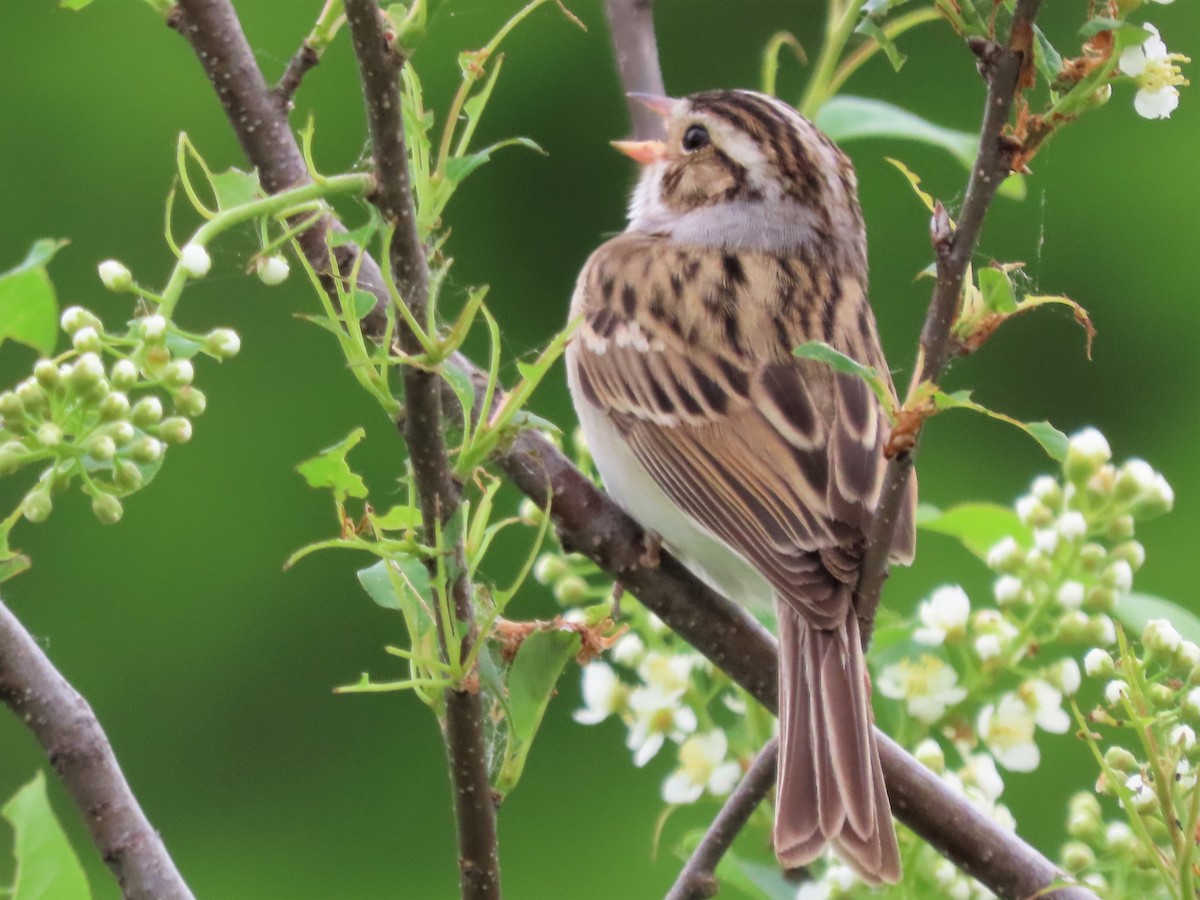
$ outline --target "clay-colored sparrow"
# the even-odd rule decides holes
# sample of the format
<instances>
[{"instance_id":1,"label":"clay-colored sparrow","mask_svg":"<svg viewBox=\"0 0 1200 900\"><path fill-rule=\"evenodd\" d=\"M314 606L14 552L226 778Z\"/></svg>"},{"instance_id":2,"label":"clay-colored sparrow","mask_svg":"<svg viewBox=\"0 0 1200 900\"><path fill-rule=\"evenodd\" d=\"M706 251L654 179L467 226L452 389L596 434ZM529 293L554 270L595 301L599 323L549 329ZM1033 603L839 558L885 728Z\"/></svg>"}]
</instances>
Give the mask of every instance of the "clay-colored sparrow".
<instances>
[{"instance_id":1,"label":"clay-colored sparrow","mask_svg":"<svg viewBox=\"0 0 1200 900\"><path fill-rule=\"evenodd\" d=\"M887 423L875 396L862 380L792 356L793 347L820 340L881 373L888 373L868 303L866 243L853 166L834 144L792 108L774 98L747 91L721 91L679 99L643 98L666 119L666 140L615 143L644 167L631 201L628 228L593 253L578 279L571 312L584 320L567 353L570 390L592 454L611 497L701 577L733 600L775 608L780 644L780 758L774 839L777 857L788 868L809 863L829 844L869 882L897 881L901 865L871 722L869 689L853 601L868 526L879 497ZM913 558L913 503L908 503L897 531L892 555L900 562Z\"/></svg>"}]
</instances>

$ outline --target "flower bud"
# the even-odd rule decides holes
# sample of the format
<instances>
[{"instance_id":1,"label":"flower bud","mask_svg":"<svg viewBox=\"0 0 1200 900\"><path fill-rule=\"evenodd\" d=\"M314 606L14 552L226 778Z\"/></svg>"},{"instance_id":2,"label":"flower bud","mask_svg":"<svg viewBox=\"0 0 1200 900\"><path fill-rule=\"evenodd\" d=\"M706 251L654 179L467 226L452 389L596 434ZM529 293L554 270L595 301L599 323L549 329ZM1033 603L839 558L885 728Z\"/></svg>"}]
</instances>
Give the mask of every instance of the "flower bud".
<instances>
[{"instance_id":1,"label":"flower bud","mask_svg":"<svg viewBox=\"0 0 1200 900\"><path fill-rule=\"evenodd\" d=\"M124 490L131 491L141 488L144 478L139 467L128 460L119 460L114 467L114 476L117 485Z\"/></svg>"},{"instance_id":2,"label":"flower bud","mask_svg":"<svg viewBox=\"0 0 1200 900\"><path fill-rule=\"evenodd\" d=\"M88 454L93 458L97 460L104 461L111 460L116 454L116 444L113 438L107 434L100 434L95 436L88 442L87 449Z\"/></svg>"},{"instance_id":3,"label":"flower bud","mask_svg":"<svg viewBox=\"0 0 1200 900\"><path fill-rule=\"evenodd\" d=\"M1066 609L1077 609L1082 606L1085 595L1085 588L1079 581L1069 580L1061 584L1055 596L1057 602Z\"/></svg>"},{"instance_id":4,"label":"flower bud","mask_svg":"<svg viewBox=\"0 0 1200 900\"><path fill-rule=\"evenodd\" d=\"M7 391L0 395L0 415L2 415L7 419L17 420L21 418L25 415L25 408L24 404L18 395L11 391Z\"/></svg>"},{"instance_id":5,"label":"flower bud","mask_svg":"<svg viewBox=\"0 0 1200 900\"><path fill-rule=\"evenodd\" d=\"M1071 510L1059 517L1055 524L1059 536L1068 541L1076 541L1086 536L1088 529L1087 522L1083 514L1077 511Z\"/></svg>"},{"instance_id":6,"label":"flower bud","mask_svg":"<svg viewBox=\"0 0 1200 900\"><path fill-rule=\"evenodd\" d=\"M137 367L130 359L120 359L113 364L110 370L109 379L118 390L127 390L135 386L139 379Z\"/></svg>"},{"instance_id":7,"label":"flower bud","mask_svg":"<svg viewBox=\"0 0 1200 900\"><path fill-rule=\"evenodd\" d=\"M1148 518L1168 512L1174 507L1174 491L1161 474L1156 475L1153 488L1144 493L1130 508L1133 515L1139 518Z\"/></svg>"},{"instance_id":8,"label":"flower bud","mask_svg":"<svg viewBox=\"0 0 1200 900\"><path fill-rule=\"evenodd\" d=\"M189 360L184 359L175 361L166 366L163 377L168 384L175 387L182 387L191 384L194 377L194 367Z\"/></svg>"},{"instance_id":9,"label":"flower bud","mask_svg":"<svg viewBox=\"0 0 1200 900\"><path fill-rule=\"evenodd\" d=\"M1067 657L1055 664L1048 672L1048 680L1066 696L1072 696L1076 694L1081 684L1081 675L1079 666L1074 659Z\"/></svg>"},{"instance_id":10,"label":"flower bud","mask_svg":"<svg viewBox=\"0 0 1200 900\"><path fill-rule=\"evenodd\" d=\"M1109 521L1105 530L1106 537L1111 541L1121 541L1132 537L1135 532L1135 517L1131 514L1121 514L1115 516Z\"/></svg>"},{"instance_id":11,"label":"flower bud","mask_svg":"<svg viewBox=\"0 0 1200 900\"><path fill-rule=\"evenodd\" d=\"M158 423L163 418L163 408L161 400L156 396L151 395L142 398L134 404L130 414L130 419L135 426L142 428Z\"/></svg>"},{"instance_id":12,"label":"flower bud","mask_svg":"<svg viewBox=\"0 0 1200 900\"><path fill-rule=\"evenodd\" d=\"M1104 571L1101 576L1103 583L1110 586L1119 593L1126 593L1132 589L1133 575L1132 568L1128 562L1118 559L1110 564Z\"/></svg>"},{"instance_id":13,"label":"flower bud","mask_svg":"<svg viewBox=\"0 0 1200 900\"><path fill-rule=\"evenodd\" d=\"M1196 735L1194 730L1189 726L1185 724L1180 724L1173 727L1169 734L1168 742L1172 746L1181 748L1185 751L1191 750L1196 744Z\"/></svg>"},{"instance_id":14,"label":"flower bud","mask_svg":"<svg viewBox=\"0 0 1200 900\"><path fill-rule=\"evenodd\" d=\"M580 576L569 575L558 580L554 588L554 595L559 602L564 605L573 605L583 602L587 595L587 584Z\"/></svg>"},{"instance_id":15,"label":"flower bud","mask_svg":"<svg viewBox=\"0 0 1200 900\"><path fill-rule=\"evenodd\" d=\"M1183 705L1184 712L1189 714L1194 719L1200 719L1200 687L1194 687L1187 692L1184 698Z\"/></svg>"},{"instance_id":16,"label":"flower bud","mask_svg":"<svg viewBox=\"0 0 1200 900\"><path fill-rule=\"evenodd\" d=\"M1070 438L1064 468L1064 473L1070 481L1078 484L1084 482L1099 470L1099 468L1111 458L1111 450L1105 436L1095 428L1089 427L1078 432Z\"/></svg>"},{"instance_id":17,"label":"flower bud","mask_svg":"<svg viewBox=\"0 0 1200 900\"><path fill-rule=\"evenodd\" d=\"M1115 671L1115 663L1110 654L1102 648L1097 647L1088 651L1084 658L1084 670L1090 677L1098 677L1110 674Z\"/></svg>"},{"instance_id":18,"label":"flower bud","mask_svg":"<svg viewBox=\"0 0 1200 900\"><path fill-rule=\"evenodd\" d=\"M147 377L159 378L163 376L166 368L171 361L171 352L165 345L151 345L146 348L142 358L142 371Z\"/></svg>"},{"instance_id":19,"label":"flower bud","mask_svg":"<svg viewBox=\"0 0 1200 900\"><path fill-rule=\"evenodd\" d=\"M203 392L190 385L181 389L174 397L175 409L187 417L194 417L202 414L206 410L207 399Z\"/></svg>"},{"instance_id":20,"label":"flower bud","mask_svg":"<svg viewBox=\"0 0 1200 900\"><path fill-rule=\"evenodd\" d=\"M90 352L96 353L100 352L102 345L99 334L96 329L90 326L85 326L74 333L72 337L72 344L75 350L81 353Z\"/></svg>"},{"instance_id":21,"label":"flower bud","mask_svg":"<svg viewBox=\"0 0 1200 900\"><path fill-rule=\"evenodd\" d=\"M1177 702L1177 695L1175 691L1166 684L1153 683L1148 686L1148 697L1152 706L1156 708L1163 709L1169 708L1175 706Z\"/></svg>"},{"instance_id":22,"label":"flower bud","mask_svg":"<svg viewBox=\"0 0 1200 900\"><path fill-rule=\"evenodd\" d=\"M209 271L211 267L211 257L203 246L194 242L190 242L183 247L180 254L179 264L184 273L191 278L198 279L204 277Z\"/></svg>"},{"instance_id":23,"label":"flower bud","mask_svg":"<svg viewBox=\"0 0 1200 900\"><path fill-rule=\"evenodd\" d=\"M163 444L158 440L152 437L146 436L135 442L130 449L130 453L133 459L142 463L150 463L159 460L163 453Z\"/></svg>"},{"instance_id":24,"label":"flower bud","mask_svg":"<svg viewBox=\"0 0 1200 900\"><path fill-rule=\"evenodd\" d=\"M1030 488L1030 494L1037 499L1045 506L1052 509L1059 507L1063 500L1063 493L1061 485L1052 477L1043 475L1035 479Z\"/></svg>"},{"instance_id":25,"label":"flower bud","mask_svg":"<svg viewBox=\"0 0 1200 900\"><path fill-rule=\"evenodd\" d=\"M58 368L55 363L47 359L41 359L34 365L33 372L34 377L38 383L46 390L52 390L58 386L61 382L61 375Z\"/></svg>"},{"instance_id":26,"label":"flower bud","mask_svg":"<svg viewBox=\"0 0 1200 900\"><path fill-rule=\"evenodd\" d=\"M21 507L23 516L30 521L36 523L44 522L52 512L53 504L48 490L40 486L27 493L23 499Z\"/></svg>"},{"instance_id":27,"label":"flower bud","mask_svg":"<svg viewBox=\"0 0 1200 900\"><path fill-rule=\"evenodd\" d=\"M127 395L119 391L113 391L104 398L99 407L99 414L102 420L108 422L124 419L130 413L130 405Z\"/></svg>"},{"instance_id":28,"label":"flower bud","mask_svg":"<svg viewBox=\"0 0 1200 900\"><path fill-rule=\"evenodd\" d=\"M1127 774L1138 771L1138 762L1131 752L1121 746L1112 746L1107 749L1104 755L1105 764L1113 770Z\"/></svg>"},{"instance_id":29,"label":"flower bud","mask_svg":"<svg viewBox=\"0 0 1200 900\"><path fill-rule=\"evenodd\" d=\"M107 431L118 447L123 447L130 443L137 434L132 424L126 420L119 420L108 426Z\"/></svg>"},{"instance_id":30,"label":"flower bud","mask_svg":"<svg viewBox=\"0 0 1200 900\"><path fill-rule=\"evenodd\" d=\"M1103 585L1096 585L1087 592L1084 605L1090 611L1097 611L1110 612L1115 608L1117 593L1112 589Z\"/></svg>"},{"instance_id":31,"label":"flower bud","mask_svg":"<svg viewBox=\"0 0 1200 900\"><path fill-rule=\"evenodd\" d=\"M39 409L47 403L47 396L41 385L34 379L28 378L17 385L15 392L26 409L31 411Z\"/></svg>"},{"instance_id":32,"label":"flower bud","mask_svg":"<svg viewBox=\"0 0 1200 900\"><path fill-rule=\"evenodd\" d=\"M181 416L172 416L162 421L158 431L159 437L170 444L182 444L190 440L192 436L192 425L190 420Z\"/></svg>"},{"instance_id":33,"label":"flower bud","mask_svg":"<svg viewBox=\"0 0 1200 900\"><path fill-rule=\"evenodd\" d=\"M268 286L274 286L283 282L288 276L290 269L287 259L280 255L273 255L269 257L259 257L255 262L255 270L260 280Z\"/></svg>"},{"instance_id":34,"label":"flower bud","mask_svg":"<svg viewBox=\"0 0 1200 900\"><path fill-rule=\"evenodd\" d=\"M1061 856L1062 863L1067 872L1075 874L1094 865L1096 861L1095 854L1088 845L1080 841L1073 840L1065 843L1062 847Z\"/></svg>"},{"instance_id":35,"label":"flower bud","mask_svg":"<svg viewBox=\"0 0 1200 900\"><path fill-rule=\"evenodd\" d=\"M1111 618L1105 614L1098 614L1090 619L1088 623L1088 632L1096 643L1102 646L1110 646L1116 642L1116 633L1115 626Z\"/></svg>"},{"instance_id":36,"label":"flower bud","mask_svg":"<svg viewBox=\"0 0 1200 900\"><path fill-rule=\"evenodd\" d=\"M1133 850L1138 844L1137 838L1129 825L1123 822L1113 822L1106 826L1104 834L1105 842L1109 850L1117 853L1126 854Z\"/></svg>"},{"instance_id":37,"label":"flower bud","mask_svg":"<svg viewBox=\"0 0 1200 900\"><path fill-rule=\"evenodd\" d=\"M1180 645L1182 638L1177 630L1167 619L1153 619L1148 621L1143 632L1142 641L1146 648L1156 655L1163 656L1173 655Z\"/></svg>"},{"instance_id":38,"label":"flower bud","mask_svg":"<svg viewBox=\"0 0 1200 900\"><path fill-rule=\"evenodd\" d=\"M155 343L164 339L167 331L167 320L161 314L153 314L140 319L140 329L143 340L150 343Z\"/></svg>"},{"instance_id":39,"label":"flower bud","mask_svg":"<svg viewBox=\"0 0 1200 900\"><path fill-rule=\"evenodd\" d=\"M1105 685L1104 692L1105 701L1110 705L1118 705L1122 699L1127 699L1129 695L1129 686L1123 679L1115 679L1110 681Z\"/></svg>"},{"instance_id":40,"label":"flower bud","mask_svg":"<svg viewBox=\"0 0 1200 900\"><path fill-rule=\"evenodd\" d=\"M10 474L20 467L28 453L26 446L21 441L9 441L0 446L0 477Z\"/></svg>"},{"instance_id":41,"label":"flower bud","mask_svg":"<svg viewBox=\"0 0 1200 900\"><path fill-rule=\"evenodd\" d=\"M1113 548L1111 556L1115 559L1122 560L1128 564L1133 572L1138 571L1143 565L1145 561L1145 550L1142 544L1135 540L1129 540Z\"/></svg>"},{"instance_id":42,"label":"flower bud","mask_svg":"<svg viewBox=\"0 0 1200 900\"><path fill-rule=\"evenodd\" d=\"M240 350L241 343L240 338L236 331L228 328L218 328L209 333L205 338L205 348L208 353L220 359L228 359L236 355Z\"/></svg>"},{"instance_id":43,"label":"flower bud","mask_svg":"<svg viewBox=\"0 0 1200 900\"><path fill-rule=\"evenodd\" d=\"M1067 829L1070 836L1077 839L1093 837L1099 834L1102 818L1102 811L1098 800L1095 794L1087 791L1081 791L1073 795L1069 803L1068 822Z\"/></svg>"},{"instance_id":44,"label":"flower bud","mask_svg":"<svg viewBox=\"0 0 1200 900\"><path fill-rule=\"evenodd\" d=\"M69 379L73 387L83 390L95 387L104 379L105 370L99 356L94 352L86 352L79 357L71 367Z\"/></svg>"},{"instance_id":45,"label":"flower bud","mask_svg":"<svg viewBox=\"0 0 1200 900\"><path fill-rule=\"evenodd\" d=\"M1059 621L1059 634L1062 639L1069 642L1087 640L1092 630L1090 621L1087 615L1079 610L1067 610Z\"/></svg>"},{"instance_id":46,"label":"flower bud","mask_svg":"<svg viewBox=\"0 0 1200 900\"><path fill-rule=\"evenodd\" d=\"M914 757L927 768L938 774L945 772L946 764L944 752L939 743L931 738L926 738L919 743L913 752Z\"/></svg>"},{"instance_id":47,"label":"flower bud","mask_svg":"<svg viewBox=\"0 0 1200 900\"><path fill-rule=\"evenodd\" d=\"M1176 652L1174 660L1178 668L1182 670L1186 673L1190 671L1200 664L1200 646L1193 642L1188 640L1182 640Z\"/></svg>"},{"instance_id":48,"label":"flower bud","mask_svg":"<svg viewBox=\"0 0 1200 900\"><path fill-rule=\"evenodd\" d=\"M102 524L114 524L120 520L123 514L123 506L120 500L113 494L98 492L93 496L92 503L93 513Z\"/></svg>"},{"instance_id":49,"label":"flower bud","mask_svg":"<svg viewBox=\"0 0 1200 900\"><path fill-rule=\"evenodd\" d=\"M987 565L995 571L1004 572L1010 572L1019 567L1024 560L1024 553L1013 537L1006 537L992 547L987 554Z\"/></svg>"},{"instance_id":50,"label":"flower bud","mask_svg":"<svg viewBox=\"0 0 1200 900\"><path fill-rule=\"evenodd\" d=\"M554 553L545 553L540 556L536 562L533 571L535 579L542 584L549 584L554 583L565 576L571 571L563 557Z\"/></svg>"},{"instance_id":51,"label":"flower bud","mask_svg":"<svg viewBox=\"0 0 1200 900\"><path fill-rule=\"evenodd\" d=\"M128 268L118 261L113 259L109 259L101 262L98 266L98 273L101 281L108 290L117 293L128 292L132 287L133 281L132 276Z\"/></svg>"},{"instance_id":52,"label":"flower bud","mask_svg":"<svg viewBox=\"0 0 1200 900\"><path fill-rule=\"evenodd\" d=\"M1034 527L1045 527L1053 521L1053 512L1036 497L1027 495L1018 499L1015 505L1015 510L1019 518L1024 524Z\"/></svg>"},{"instance_id":53,"label":"flower bud","mask_svg":"<svg viewBox=\"0 0 1200 900\"><path fill-rule=\"evenodd\" d=\"M62 443L63 437L63 433L59 425L53 422L45 422L37 429L36 436L37 441L41 446L50 449L58 446Z\"/></svg>"},{"instance_id":54,"label":"flower bud","mask_svg":"<svg viewBox=\"0 0 1200 900\"><path fill-rule=\"evenodd\" d=\"M89 311L79 306L71 306L62 313L60 320L61 327L68 335L73 335L79 330L85 327L91 327L98 331L102 331L102 326L98 318Z\"/></svg>"},{"instance_id":55,"label":"flower bud","mask_svg":"<svg viewBox=\"0 0 1200 900\"><path fill-rule=\"evenodd\" d=\"M1014 603L1023 597L1024 587L1020 579L1012 575L1003 575L994 582L993 589L994 596L998 605L1004 606Z\"/></svg>"},{"instance_id":56,"label":"flower bud","mask_svg":"<svg viewBox=\"0 0 1200 900\"><path fill-rule=\"evenodd\" d=\"M1142 459L1130 459L1121 466L1116 481L1116 495L1119 500L1126 502L1134 499L1152 488L1156 475L1154 468Z\"/></svg>"}]
</instances>

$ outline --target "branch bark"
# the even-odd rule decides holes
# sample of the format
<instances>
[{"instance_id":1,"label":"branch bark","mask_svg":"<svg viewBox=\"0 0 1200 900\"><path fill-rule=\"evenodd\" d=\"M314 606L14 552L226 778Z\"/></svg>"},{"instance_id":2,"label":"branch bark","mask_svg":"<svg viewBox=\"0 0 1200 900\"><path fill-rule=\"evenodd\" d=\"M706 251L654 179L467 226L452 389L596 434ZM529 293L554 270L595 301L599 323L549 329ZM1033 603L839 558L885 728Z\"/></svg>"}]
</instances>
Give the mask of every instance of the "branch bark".
<instances>
[{"instance_id":1,"label":"branch bark","mask_svg":"<svg viewBox=\"0 0 1200 900\"><path fill-rule=\"evenodd\" d=\"M708 829L701 842L693 852L665 899L670 900L705 900L718 894L719 886L715 873L717 866L755 810L775 784L776 770L778 759L778 738L772 738L761 751Z\"/></svg>"},{"instance_id":2,"label":"branch bark","mask_svg":"<svg viewBox=\"0 0 1200 900\"><path fill-rule=\"evenodd\" d=\"M389 249L392 274L398 291L418 323L428 321L429 275L426 256L417 228L405 143L398 80L405 61L387 34L378 0L345 0L346 17L360 71L374 155L377 188L371 199L393 231ZM444 738L450 762L458 840L461 896L467 900L500 900L500 877L495 806L488 771L484 716L479 696L460 684L445 689ZM453 477L444 440L440 375L409 365L403 371L406 405L403 426L423 515L426 542L432 547L441 528L460 507L461 489ZM459 659L467 657L478 638L473 607L473 589L466 574L457 574L447 587L457 623L465 626ZM417 356L422 350L416 334L404 327L398 336L402 351ZM453 547L457 573L467 572L461 539ZM457 635L445 633L440 615L437 620L444 656Z\"/></svg>"},{"instance_id":3,"label":"branch bark","mask_svg":"<svg viewBox=\"0 0 1200 900\"><path fill-rule=\"evenodd\" d=\"M565 544L585 554L626 587L679 634L773 711L777 701L777 648L774 638L747 611L709 589L666 552L656 568L639 564L644 546L643 531L541 434L525 430L497 462L518 488L541 506L548 503ZM1052 863L1015 835L1003 829L955 795L932 774L882 733L877 733L888 790L897 817L946 856L1005 899L1026 900L1062 877ZM228 0L180 0L183 11L176 23L200 59L250 162L259 169L263 186L297 183L305 177L303 161L278 105L269 100L268 91ZM358 285L387 302L378 265L369 255L363 255ZM329 271L323 231L319 242L306 236L302 249L318 272ZM1097 900L1091 892L1073 887L1042 895L1057 900ZM451 362L483 385L487 375L461 354ZM340 271L349 271L359 248L338 247L349 256ZM226 86L244 73L251 80L233 90Z\"/></svg>"},{"instance_id":4,"label":"branch bark","mask_svg":"<svg viewBox=\"0 0 1200 900\"><path fill-rule=\"evenodd\" d=\"M33 732L82 815L96 847L128 900L191 900L193 894L185 884L156 830L151 826L124 777L109 741L86 700L66 681L6 605L0 602L0 699Z\"/></svg>"},{"instance_id":5,"label":"branch bark","mask_svg":"<svg viewBox=\"0 0 1200 900\"><path fill-rule=\"evenodd\" d=\"M664 96L665 89L660 67L653 18L654 0L606 0L605 5L620 81L626 94L633 92ZM663 134L663 122L660 116L626 96L635 139L642 140L658 138Z\"/></svg>"},{"instance_id":6,"label":"branch bark","mask_svg":"<svg viewBox=\"0 0 1200 900\"><path fill-rule=\"evenodd\" d=\"M987 88L979 148L970 174L956 229L951 230L948 218L939 206L932 223L932 237L936 253L937 279L920 339L914 383L937 383L950 358L950 332L959 308L966 269L980 237L985 216L1001 183L1010 173L1018 144L1004 134L1024 66L1031 63L1032 27L1043 0L1017 0L1006 46L989 41L972 42L971 47L976 54ZM871 528L855 598L864 647L868 646L887 571L891 543L913 466L918 431L912 449L895 455L886 468L879 504Z\"/></svg>"}]
</instances>

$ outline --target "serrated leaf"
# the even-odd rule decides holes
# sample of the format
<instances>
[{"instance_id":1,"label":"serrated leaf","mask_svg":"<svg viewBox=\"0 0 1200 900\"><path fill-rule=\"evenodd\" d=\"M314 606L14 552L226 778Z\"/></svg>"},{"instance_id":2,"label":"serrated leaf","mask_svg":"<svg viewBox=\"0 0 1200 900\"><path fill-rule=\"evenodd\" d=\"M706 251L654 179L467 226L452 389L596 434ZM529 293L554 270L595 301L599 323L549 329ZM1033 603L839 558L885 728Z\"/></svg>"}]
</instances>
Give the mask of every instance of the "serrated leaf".
<instances>
[{"instance_id":1,"label":"serrated leaf","mask_svg":"<svg viewBox=\"0 0 1200 900\"><path fill-rule=\"evenodd\" d=\"M8 338L29 346L47 357L53 354L58 335L58 310L54 287L45 266L67 241L43 239L34 242L22 263L0 275L0 345Z\"/></svg>"},{"instance_id":2,"label":"serrated leaf","mask_svg":"<svg viewBox=\"0 0 1200 900\"><path fill-rule=\"evenodd\" d=\"M885 411L891 416L894 412L895 404L890 388L882 375L870 367L861 364L825 343L817 341L810 341L793 349L793 355L802 359L810 359L828 365L839 373L853 375L861 378L874 393Z\"/></svg>"},{"instance_id":3,"label":"serrated leaf","mask_svg":"<svg viewBox=\"0 0 1200 900\"><path fill-rule=\"evenodd\" d=\"M544 155L545 151L535 142L529 138L515 137L500 141L476 152L446 159L445 176L447 180L456 185L461 183L473 172L489 160L492 154L501 149L511 146L522 146Z\"/></svg>"},{"instance_id":4,"label":"serrated leaf","mask_svg":"<svg viewBox=\"0 0 1200 900\"><path fill-rule=\"evenodd\" d=\"M981 559L985 559L989 550L1005 537L1012 536L1021 546L1028 547L1032 545L1032 530L1022 522L1011 508L995 504L979 502L961 504L944 511L923 503L917 508L916 523L918 528L956 538L971 552Z\"/></svg>"},{"instance_id":5,"label":"serrated leaf","mask_svg":"<svg viewBox=\"0 0 1200 900\"><path fill-rule=\"evenodd\" d=\"M937 125L907 110L877 99L840 95L826 103L817 114L816 124L829 136L839 144L859 139L881 139L888 138L914 141L941 149L949 153L968 170L973 166L978 146L978 135ZM1012 175L1001 184L1000 193L1012 199L1023 199L1026 194L1026 185L1022 176ZM888 159L895 165L901 166L893 160Z\"/></svg>"},{"instance_id":6,"label":"serrated leaf","mask_svg":"<svg viewBox=\"0 0 1200 900\"><path fill-rule=\"evenodd\" d=\"M1059 462L1065 460L1068 442L1067 436L1046 421L1025 422L991 409L972 400L970 391L947 393L935 388L932 397L938 410L955 409L966 409L981 413L991 418L1008 423L1023 430L1037 441L1051 458Z\"/></svg>"},{"instance_id":7,"label":"serrated leaf","mask_svg":"<svg viewBox=\"0 0 1200 900\"><path fill-rule=\"evenodd\" d=\"M1114 613L1139 639L1148 622L1153 619L1167 619L1184 639L1200 644L1200 617L1189 610L1167 599L1143 593L1132 592L1118 597Z\"/></svg>"},{"instance_id":8,"label":"serrated leaf","mask_svg":"<svg viewBox=\"0 0 1200 900\"><path fill-rule=\"evenodd\" d=\"M420 511L414 507L405 505L397 505L390 508L386 513L380 514L370 513L370 519L375 528L386 531L411 530L421 525L422 519Z\"/></svg>"},{"instance_id":9,"label":"serrated leaf","mask_svg":"<svg viewBox=\"0 0 1200 900\"><path fill-rule=\"evenodd\" d=\"M327 448L317 455L299 464L297 470L313 488L330 488L340 504L349 497L364 498L368 496L368 491L361 477L351 469L346 460L347 453L365 437L365 430L360 427L353 431L339 443Z\"/></svg>"},{"instance_id":10,"label":"serrated leaf","mask_svg":"<svg viewBox=\"0 0 1200 900\"><path fill-rule=\"evenodd\" d=\"M40 770L33 780L18 790L0 810L0 814L11 824L15 832L14 851L16 862L16 872L10 900L89 900L91 893L84 871L50 805L43 774Z\"/></svg>"},{"instance_id":11,"label":"serrated leaf","mask_svg":"<svg viewBox=\"0 0 1200 900\"><path fill-rule=\"evenodd\" d=\"M508 676L508 697L512 730L524 742L531 742L540 724L559 677L567 663L579 652L581 644L580 634L572 630L555 631L534 631L522 642Z\"/></svg>"},{"instance_id":12,"label":"serrated leaf","mask_svg":"<svg viewBox=\"0 0 1200 900\"><path fill-rule=\"evenodd\" d=\"M260 190L259 178L257 172L246 172L232 167L226 171L210 175L209 179L219 210L223 211L250 202L256 198Z\"/></svg>"},{"instance_id":13,"label":"serrated leaf","mask_svg":"<svg viewBox=\"0 0 1200 900\"><path fill-rule=\"evenodd\" d=\"M978 281L985 308L989 311L1001 314L1010 314L1017 311L1018 306L1013 285L1007 273L1000 269L988 266L984 266L977 270Z\"/></svg>"}]
</instances>

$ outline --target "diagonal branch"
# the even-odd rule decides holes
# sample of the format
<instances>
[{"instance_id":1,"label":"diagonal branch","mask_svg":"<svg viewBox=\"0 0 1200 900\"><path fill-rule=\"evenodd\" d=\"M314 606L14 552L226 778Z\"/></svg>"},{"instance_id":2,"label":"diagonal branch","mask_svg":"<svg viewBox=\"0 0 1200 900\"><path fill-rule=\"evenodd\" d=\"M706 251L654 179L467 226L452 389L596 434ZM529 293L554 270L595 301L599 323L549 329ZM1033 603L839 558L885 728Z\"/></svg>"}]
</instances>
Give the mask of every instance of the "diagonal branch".
<instances>
[{"instance_id":1,"label":"diagonal branch","mask_svg":"<svg viewBox=\"0 0 1200 900\"><path fill-rule=\"evenodd\" d=\"M518 488L541 506L552 497L551 512L564 540L599 564L692 645L773 711L777 702L777 647L774 639L747 611L712 591L665 552L656 568L640 564L644 546L643 531L541 434L525 430L497 462ZM1030 846L977 811L887 737L877 732L888 791L897 817L942 853L1005 899L1024 900L1063 878L1053 864ZM185 9L177 24L200 59L251 164L258 168L264 186L297 183L306 176L299 149L257 68L252 53L228 0L179 0ZM362 256L358 285L387 302L379 267L369 255ZM308 238L301 246L316 271L329 273L328 253L322 232L320 242ZM480 399L488 376L461 354L452 363L478 382ZM1069 888L1044 896L1062 900L1097 900L1088 890ZM340 271L350 271L359 248L338 246ZM233 91L227 86L243 77L250 79Z\"/></svg>"},{"instance_id":2,"label":"diagonal branch","mask_svg":"<svg viewBox=\"0 0 1200 900\"><path fill-rule=\"evenodd\" d=\"M988 85L979 148L969 179L957 226L952 232L948 218L940 208L932 223L932 238L935 245L937 280L920 340L914 383L936 383L950 358L950 333L959 308L966 269L980 237L985 215L1001 183L1010 173L1018 144L1004 134L1024 68L1032 62L1032 27L1043 0L1017 0L1007 45L977 40L969 45L979 58L979 69ZM895 455L886 468L879 504L872 525L855 598L856 609L862 624L863 647L869 643L887 569L891 544L913 466L917 433L912 448Z\"/></svg>"},{"instance_id":3,"label":"diagonal branch","mask_svg":"<svg viewBox=\"0 0 1200 900\"><path fill-rule=\"evenodd\" d=\"M360 72L373 148L377 186L371 199L393 231L388 253L397 290L417 322L428 321L429 275L425 251L418 234L403 127L398 81L404 60L386 29L377 0L345 0L346 15ZM488 770L484 716L479 695L460 684L446 688L444 732L451 770L458 840L461 896L467 900L498 900L501 894L495 807ZM452 475L444 439L440 374L408 365L403 369L406 406L403 425L429 545L435 545L439 531L459 509L462 491ZM461 658L467 658L478 638L473 607L473 592L467 572L461 538L451 550L457 564L448 586L456 623L465 631L462 637L446 633L441 616L436 617L444 656L451 641L461 640ZM402 351L415 356L422 350L417 334L403 328L398 338Z\"/></svg>"},{"instance_id":4,"label":"diagonal branch","mask_svg":"<svg viewBox=\"0 0 1200 900\"><path fill-rule=\"evenodd\" d=\"M626 93L637 92L661 96L665 95L665 88L660 68L653 19L654 0L605 0L605 7L621 83ZM661 136L663 129L662 119L643 105L626 97L635 139L652 139Z\"/></svg>"},{"instance_id":5,"label":"diagonal branch","mask_svg":"<svg viewBox=\"0 0 1200 900\"><path fill-rule=\"evenodd\" d=\"M133 900L192 900L193 896L177 870L157 831L151 826L124 777L107 737L86 700L66 681L6 605L0 602L0 698L37 738L84 819L97 849L117 880L124 897Z\"/></svg>"}]
</instances>

